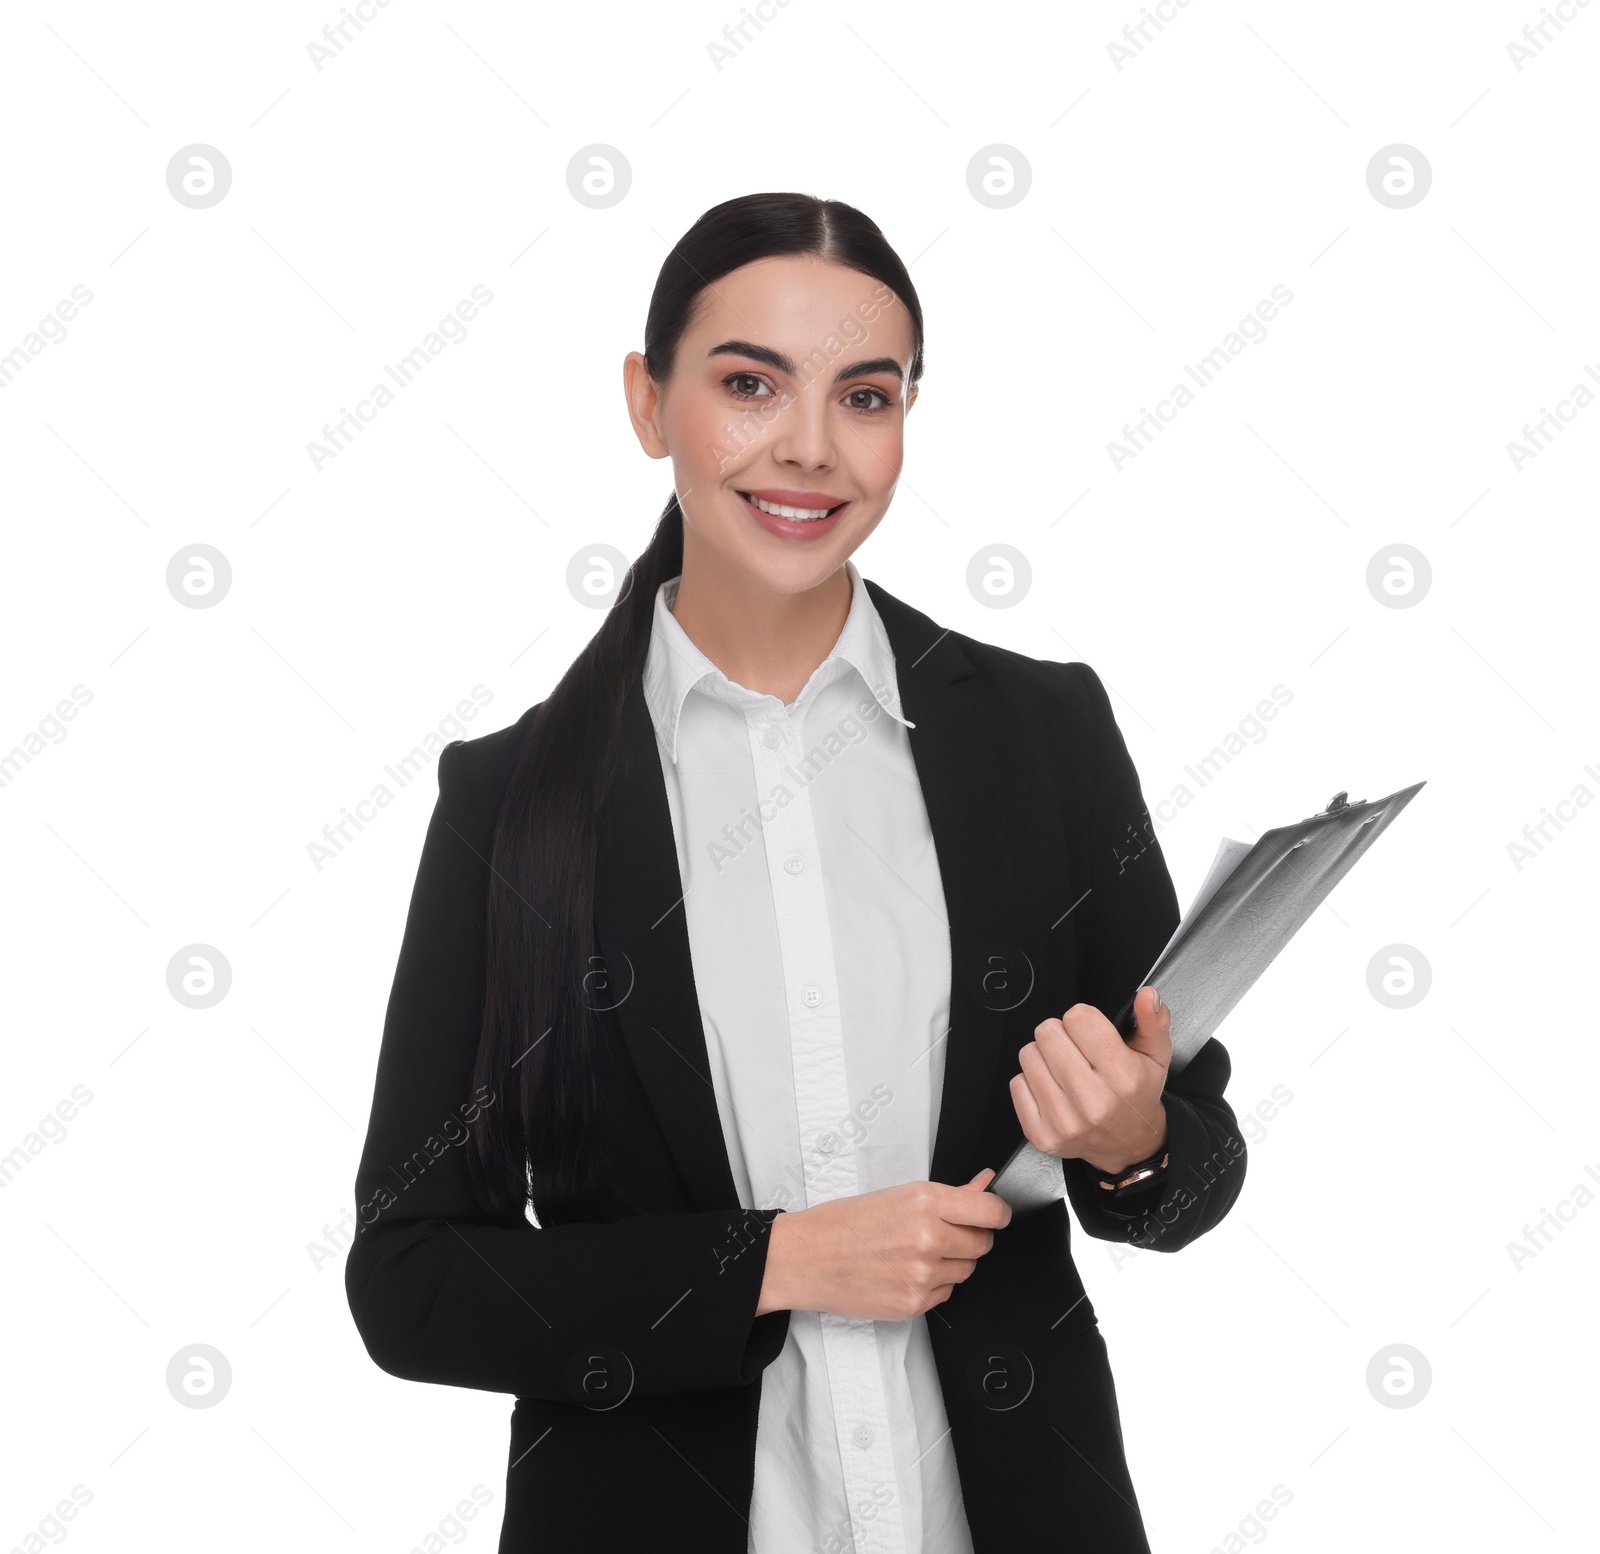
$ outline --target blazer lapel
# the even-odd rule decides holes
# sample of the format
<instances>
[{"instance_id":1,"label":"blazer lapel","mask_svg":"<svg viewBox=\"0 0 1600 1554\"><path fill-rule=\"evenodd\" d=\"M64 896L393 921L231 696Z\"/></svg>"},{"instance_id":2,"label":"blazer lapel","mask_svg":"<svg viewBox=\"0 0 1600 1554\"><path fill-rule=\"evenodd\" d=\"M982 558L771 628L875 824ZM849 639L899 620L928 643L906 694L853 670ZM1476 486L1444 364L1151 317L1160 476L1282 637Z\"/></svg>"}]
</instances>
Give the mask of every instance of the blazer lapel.
<instances>
[{"instance_id":1,"label":"blazer lapel","mask_svg":"<svg viewBox=\"0 0 1600 1554\"><path fill-rule=\"evenodd\" d=\"M986 1163L998 1168L1002 1162L975 1160L984 1110L1002 1051L1015 1055L1006 1035L1012 1010L1024 1003L1032 985L1033 969L1021 954L1006 799L1010 789L1000 758L1017 733L1002 726L998 711L984 698L971 661L955 636L868 579L866 587L884 623L896 659L896 675L905 717L915 725L908 736L933 836L950 927L951 975L950 1021L938 1124L930 1167L930 1179L960 1185Z\"/></svg>"},{"instance_id":2,"label":"blazer lapel","mask_svg":"<svg viewBox=\"0 0 1600 1554\"><path fill-rule=\"evenodd\" d=\"M1001 754L1008 732L980 692L973 665L955 637L869 580L865 584L889 635L913 755L935 844L950 927L952 981L939 1119L929 1177L952 1184L965 1181L985 1162L975 1161L984 1108L1006 1040L1010 1010L1025 1000L1033 972L1017 955L1016 906ZM717 1108L693 973L681 879L653 724L637 677L624 701L616 755L598 819L595 917L598 946L621 1002L615 1008L629 1051L665 1136L698 1208L739 1207Z\"/></svg>"}]
</instances>

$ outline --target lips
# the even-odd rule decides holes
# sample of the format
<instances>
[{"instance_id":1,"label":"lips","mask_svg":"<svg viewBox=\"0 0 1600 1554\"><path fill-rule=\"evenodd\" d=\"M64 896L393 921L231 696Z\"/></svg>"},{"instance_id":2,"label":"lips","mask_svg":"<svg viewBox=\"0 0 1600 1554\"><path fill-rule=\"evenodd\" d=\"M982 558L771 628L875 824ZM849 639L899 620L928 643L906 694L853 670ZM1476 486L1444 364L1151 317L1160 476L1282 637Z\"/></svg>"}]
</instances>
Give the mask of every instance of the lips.
<instances>
[{"instance_id":1,"label":"lips","mask_svg":"<svg viewBox=\"0 0 1600 1554\"><path fill-rule=\"evenodd\" d=\"M792 490L762 489L742 492L737 493L754 508L771 516L793 522L815 522L829 518L847 503L827 493Z\"/></svg>"}]
</instances>

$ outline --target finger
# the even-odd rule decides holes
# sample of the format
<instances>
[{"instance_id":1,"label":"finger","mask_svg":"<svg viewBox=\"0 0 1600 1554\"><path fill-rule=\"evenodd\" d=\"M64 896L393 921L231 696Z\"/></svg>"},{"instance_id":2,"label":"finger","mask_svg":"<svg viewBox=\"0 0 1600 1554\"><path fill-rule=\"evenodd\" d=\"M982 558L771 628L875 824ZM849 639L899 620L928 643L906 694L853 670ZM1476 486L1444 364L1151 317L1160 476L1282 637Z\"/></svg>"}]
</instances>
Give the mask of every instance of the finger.
<instances>
[{"instance_id":1,"label":"finger","mask_svg":"<svg viewBox=\"0 0 1600 1554\"><path fill-rule=\"evenodd\" d=\"M1110 1067L1109 1054L1100 1053L1096 1062L1093 1045L1085 1051L1085 1042L1076 1036L1073 1028L1080 1023L1080 1009L1098 1017L1099 1012L1088 1006L1075 1006L1060 1019L1047 1020L1036 1028L1035 1041L1053 1076L1069 1095L1082 1088L1097 1072ZM1122 1046L1119 1036L1116 1045Z\"/></svg>"},{"instance_id":2,"label":"finger","mask_svg":"<svg viewBox=\"0 0 1600 1554\"><path fill-rule=\"evenodd\" d=\"M966 1188L986 1189L997 1174L993 1168L983 1168L970 1182L966 1184ZM980 1180L985 1178L989 1180Z\"/></svg>"},{"instance_id":3,"label":"finger","mask_svg":"<svg viewBox=\"0 0 1600 1554\"><path fill-rule=\"evenodd\" d=\"M991 1229L1000 1228L1009 1222L1012 1213L1010 1205L995 1192L969 1190L970 1186L952 1190L941 1196L938 1212L941 1220L950 1225L981 1227Z\"/></svg>"},{"instance_id":4,"label":"finger","mask_svg":"<svg viewBox=\"0 0 1600 1554\"><path fill-rule=\"evenodd\" d=\"M1025 1078L1046 1132L1058 1138L1074 1137L1083 1132L1106 1087L1104 1081L1079 1055L1065 1059L1066 1074L1058 1078L1035 1043L1018 1054ZM1059 1039L1065 1048L1072 1049L1072 1043L1063 1037Z\"/></svg>"},{"instance_id":5,"label":"finger","mask_svg":"<svg viewBox=\"0 0 1600 1554\"><path fill-rule=\"evenodd\" d=\"M1170 1065L1172 1055L1171 1032L1171 1008L1162 1001L1158 990L1153 987L1141 988L1135 1000L1136 1032L1127 1044L1128 1050L1139 1053L1159 1065L1165 1071Z\"/></svg>"},{"instance_id":6,"label":"finger","mask_svg":"<svg viewBox=\"0 0 1600 1554\"><path fill-rule=\"evenodd\" d=\"M1093 1005L1078 1004L1069 1009L1059 1022L1066 1035L1088 1064L1116 1087L1123 1088L1134 1079L1139 1069L1138 1061L1130 1055L1127 1044L1110 1020Z\"/></svg>"},{"instance_id":7,"label":"finger","mask_svg":"<svg viewBox=\"0 0 1600 1554\"><path fill-rule=\"evenodd\" d=\"M1035 1147L1047 1153L1056 1154L1064 1147L1064 1141L1081 1135L1084 1127L1080 1119L1075 1119L1070 1126L1059 1130L1043 1117L1026 1075L1016 1075L1010 1082L1013 1104L1026 1136Z\"/></svg>"}]
</instances>

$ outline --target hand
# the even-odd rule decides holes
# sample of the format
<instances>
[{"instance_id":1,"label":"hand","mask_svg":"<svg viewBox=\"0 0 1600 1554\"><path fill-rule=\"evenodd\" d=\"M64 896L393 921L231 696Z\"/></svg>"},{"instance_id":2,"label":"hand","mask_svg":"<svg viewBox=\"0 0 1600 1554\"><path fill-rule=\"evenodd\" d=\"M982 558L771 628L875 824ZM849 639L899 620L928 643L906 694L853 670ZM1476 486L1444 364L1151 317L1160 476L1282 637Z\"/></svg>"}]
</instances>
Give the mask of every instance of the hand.
<instances>
[{"instance_id":1,"label":"hand","mask_svg":"<svg viewBox=\"0 0 1600 1554\"><path fill-rule=\"evenodd\" d=\"M1156 1153L1167 1141L1167 1117L1161 1098L1171 1057L1171 1015L1154 988L1141 988L1135 1000L1136 1035L1127 1043L1101 1011L1081 1003L1036 1027L1035 1040L1018 1053L1022 1071L1009 1082L1014 1106L1026 1136L1040 1150L1059 1157L1082 1159L1109 1176Z\"/></svg>"},{"instance_id":2,"label":"hand","mask_svg":"<svg viewBox=\"0 0 1600 1554\"><path fill-rule=\"evenodd\" d=\"M757 1316L773 1310L823 1310L850 1317L893 1321L919 1316L949 1298L956 1283L964 1281L993 1244L995 1230L1009 1223L1012 1210L1001 1198L984 1190L996 1173L987 1167L962 1188L923 1180L778 1214L772 1223Z\"/></svg>"}]
</instances>

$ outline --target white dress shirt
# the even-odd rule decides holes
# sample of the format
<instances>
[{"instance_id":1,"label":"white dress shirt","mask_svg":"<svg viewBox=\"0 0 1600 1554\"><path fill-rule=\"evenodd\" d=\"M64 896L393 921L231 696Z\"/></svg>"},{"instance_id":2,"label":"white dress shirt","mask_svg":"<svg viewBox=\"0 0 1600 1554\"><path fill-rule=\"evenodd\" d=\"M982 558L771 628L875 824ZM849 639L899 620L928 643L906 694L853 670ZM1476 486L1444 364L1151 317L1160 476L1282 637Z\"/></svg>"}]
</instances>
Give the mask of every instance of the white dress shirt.
<instances>
[{"instance_id":1,"label":"white dress shirt","mask_svg":"<svg viewBox=\"0 0 1600 1554\"><path fill-rule=\"evenodd\" d=\"M927 1177L940 1104L950 997L949 929L933 840L906 732L889 639L853 562L847 562L853 597L840 638L791 705L731 682L695 645L672 614L679 578L658 590L643 687L657 735L683 886L692 964L727 1154L742 1207L798 1209ZM748 1551L759 1554L973 1554L926 1317L884 1322L795 1310L784 1349L763 1373Z\"/></svg>"}]
</instances>

